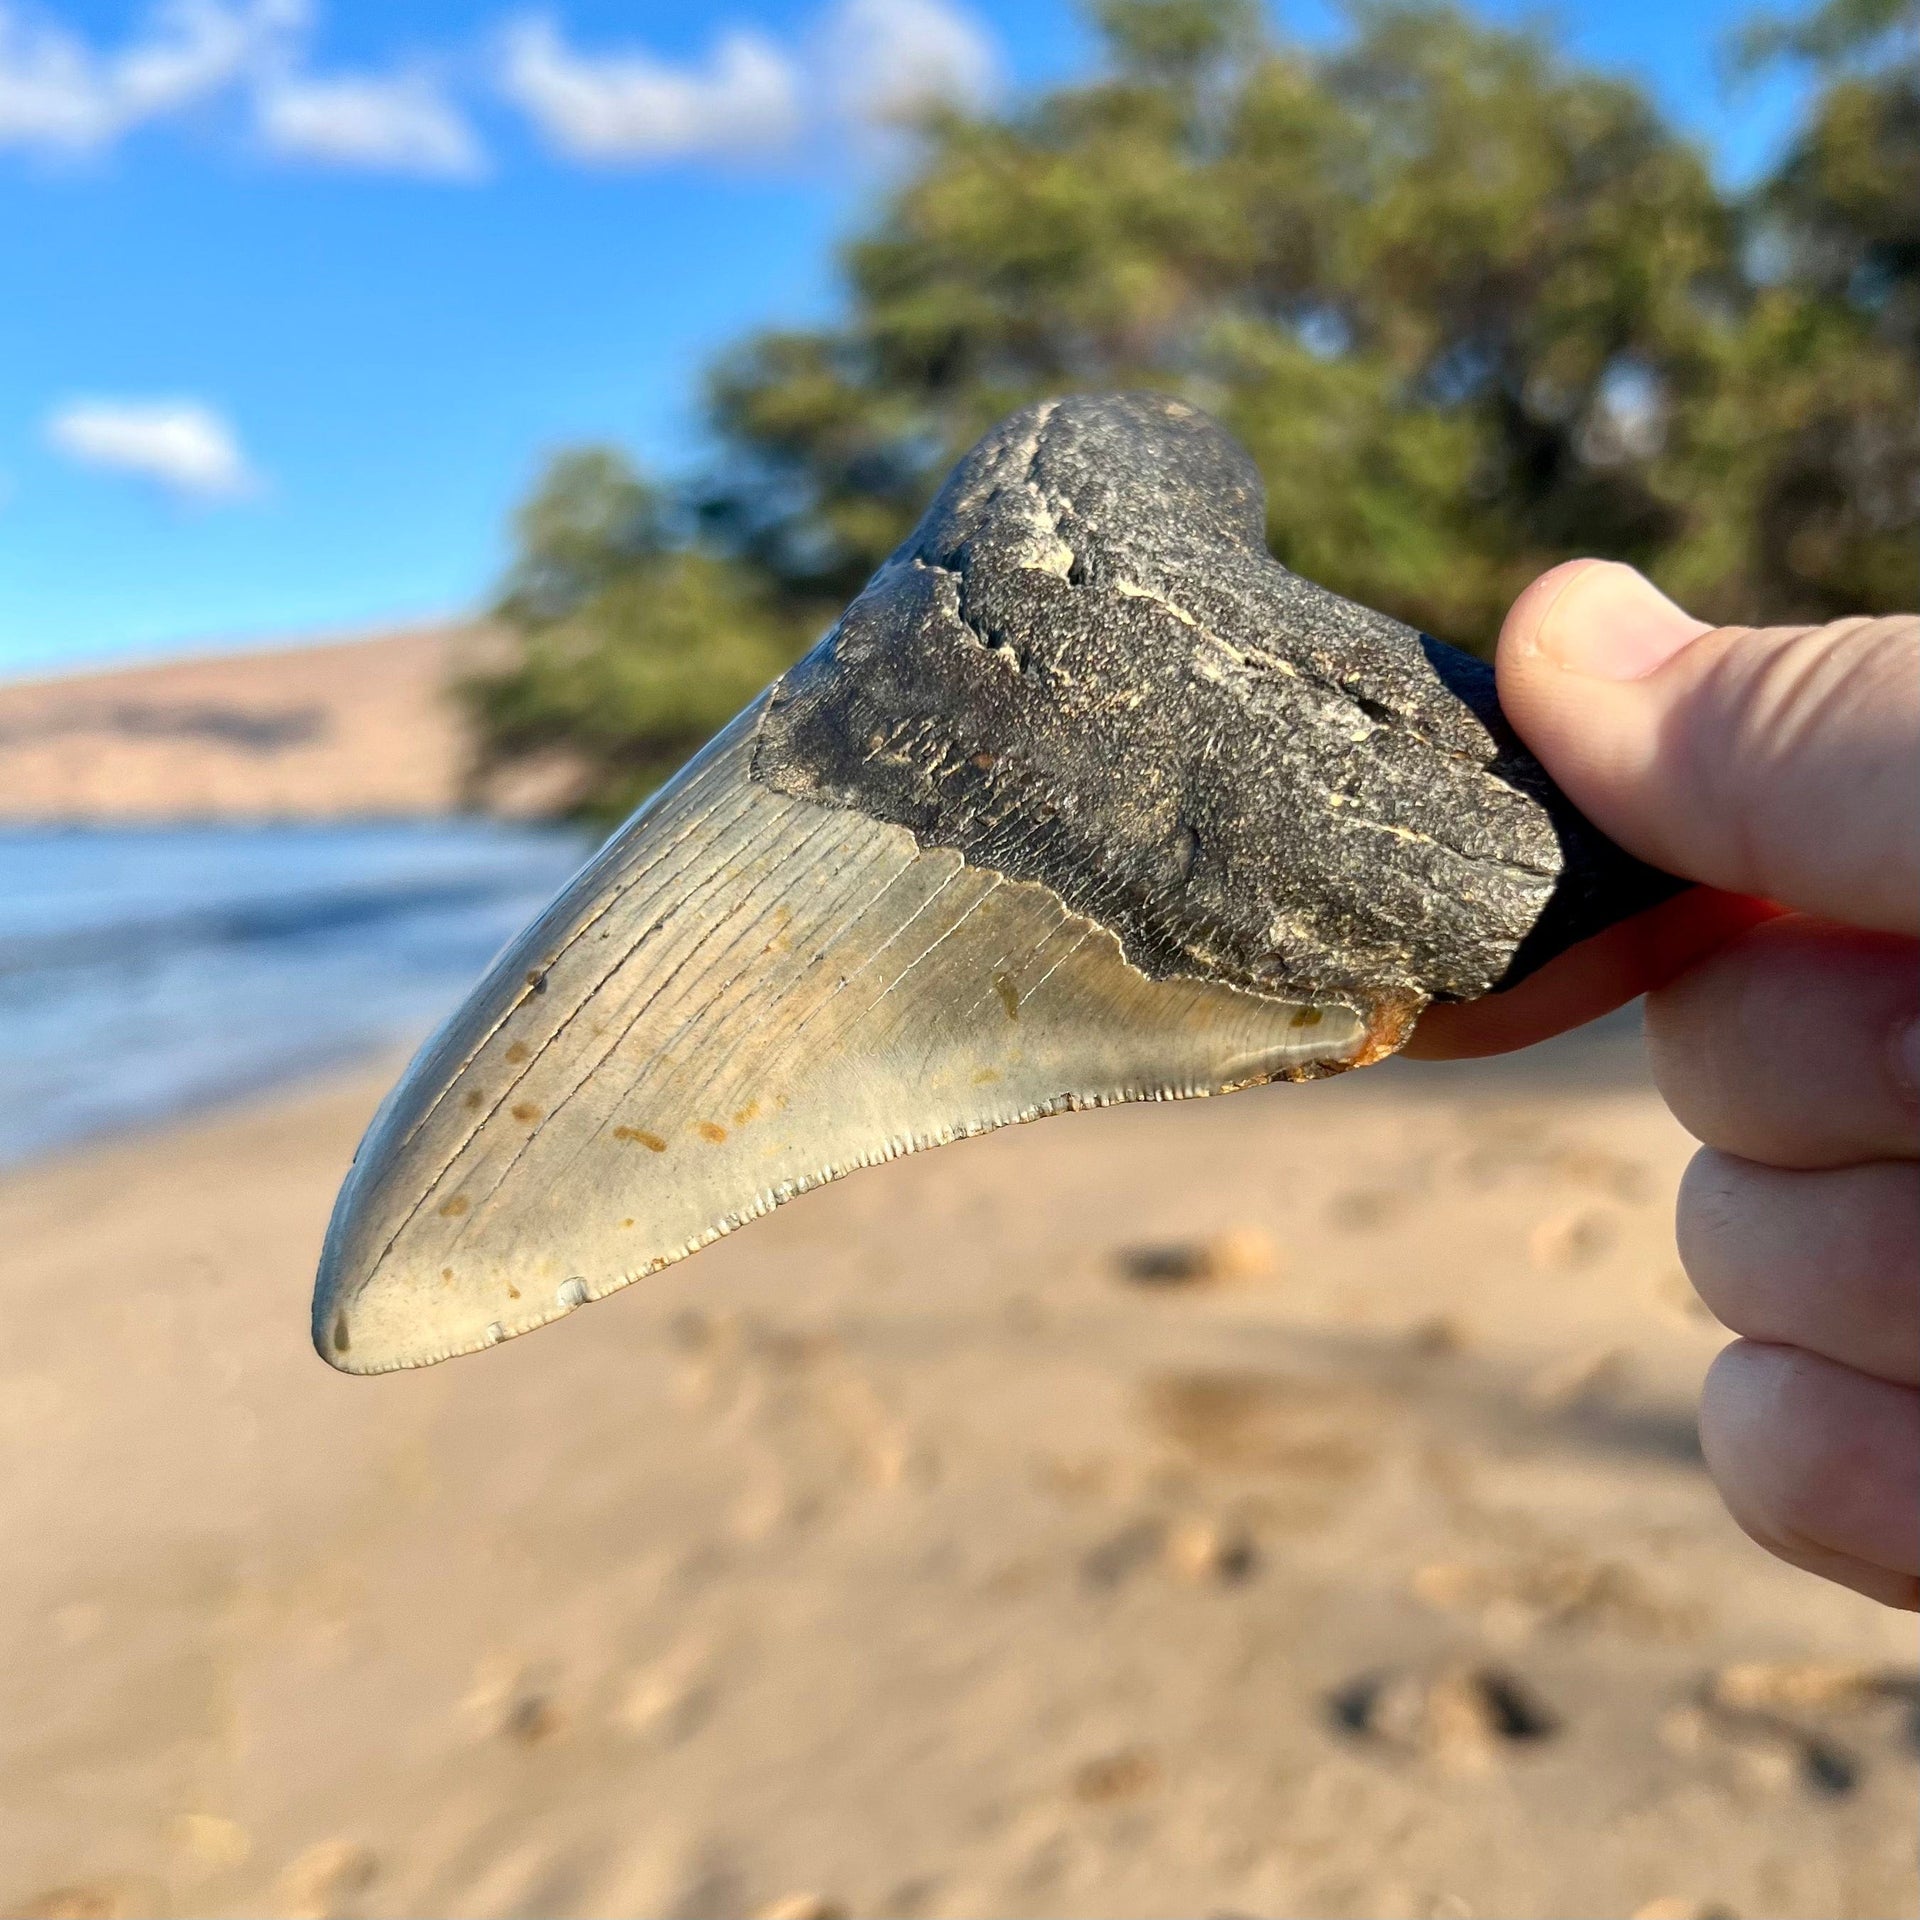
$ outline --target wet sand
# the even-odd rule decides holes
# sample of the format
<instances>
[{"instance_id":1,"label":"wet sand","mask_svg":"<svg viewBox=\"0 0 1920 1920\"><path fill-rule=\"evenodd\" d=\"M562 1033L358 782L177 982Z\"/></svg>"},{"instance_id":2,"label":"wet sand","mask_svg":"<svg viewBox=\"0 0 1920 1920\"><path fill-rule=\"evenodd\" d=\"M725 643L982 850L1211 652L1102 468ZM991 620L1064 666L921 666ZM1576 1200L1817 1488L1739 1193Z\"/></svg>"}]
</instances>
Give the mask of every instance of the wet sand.
<instances>
[{"instance_id":1,"label":"wet sand","mask_svg":"<svg viewBox=\"0 0 1920 1920\"><path fill-rule=\"evenodd\" d=\"M1321 1086L1051 1120L859 1175L554 1328L436 1370L367 1381L333 1376L306 1347L306 1286L332 1192L386 1068L21 1171L0 1184L0 1410L9 1451L0 1539L0 1912L17 1914L762 1915L1895 1916L1915 1908L1916 1705L1912 1624L1769 1562L1723 1516L1696 1456L1690 1400L1721 1335L1692 1302L1669 1243L1671 1193L1689 1146L1644 1086L1632 1037L1614 1033L1488 1069L1390 1067Z\"/></svg>"}]
</instances>

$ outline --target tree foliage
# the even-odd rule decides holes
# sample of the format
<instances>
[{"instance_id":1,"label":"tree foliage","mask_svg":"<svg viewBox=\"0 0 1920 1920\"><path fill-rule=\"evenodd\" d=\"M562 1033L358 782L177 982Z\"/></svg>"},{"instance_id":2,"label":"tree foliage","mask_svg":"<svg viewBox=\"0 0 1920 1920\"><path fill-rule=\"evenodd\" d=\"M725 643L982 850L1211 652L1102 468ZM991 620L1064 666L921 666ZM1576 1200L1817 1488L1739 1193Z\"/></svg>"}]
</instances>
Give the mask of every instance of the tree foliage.
<instances>
[{"instance_id":1,"label":"tree foliage","mask_svg":"<svg viewBox=\"0 0 1920 1920\"><path fill-rule=\"evenodd\" d=\"M576 768L582 812L606 819L624 814L792 660L796 631L756 572L717 552L673 535L670 504L619 455L606 448L561 455L518 517L520 553L498 607L518 636L517 656L505 669L473 676L461 688L480 725L487 758L493 765L562 753Z\"/></svg>"},{"instance_id":2,"label":"tree foliage","mask_svg":"<svg viewBox=\"0 0 1920 1920\"><path fill-rule=\"evenodd\" d=\"M589 811L623 809L826 624L907 531L947 464L996 417L1048 392L1138 386L1178 391L1222 417L1266 474L1273 551L1296 570L1461 644L1485 645L1518 588L1560 557L1594 551L1633 561L1708 617L1786 620L1913 603L1920 508L1920 97L1911 0L1829 0L1809 18L1755 27L1747 56L1811 62L1812 106L1773 175L1744 200L1719 191L1702 157L1630 83L1574 68L1537 34L1493 28L1442 4L1360 4L1348 40L1326 53L1274 42L1252 0L1098 0L1103 70L1003 112L930 118L917 162L844 252L845 318L828 328L758 334L722 358L709 379L714 471L669 499L604 450L566 455L525 510L503 608L523 638L519 661L473 689L492 753L503 758L562 745L581 755Z\"/></svg>"}]
</instances>

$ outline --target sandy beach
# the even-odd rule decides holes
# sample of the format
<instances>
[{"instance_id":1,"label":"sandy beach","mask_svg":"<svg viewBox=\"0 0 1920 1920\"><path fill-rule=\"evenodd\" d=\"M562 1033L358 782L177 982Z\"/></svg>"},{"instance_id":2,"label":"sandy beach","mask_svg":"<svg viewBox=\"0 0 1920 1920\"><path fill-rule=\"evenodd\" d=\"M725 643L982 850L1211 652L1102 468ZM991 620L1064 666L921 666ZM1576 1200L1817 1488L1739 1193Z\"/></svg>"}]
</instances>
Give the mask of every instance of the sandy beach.
<instances>
[{"instance_id":1,"label":"sandy beach","mask_svg":"<svg viewBox=\"0 0 1920 1920\"><path fill-rule=\"evenodd\" d=\"M444 1368L369 1381L333 1376L306 1346L306 1288L332 1192L393 1063L26 1169L0 1183L5 1308L0 1912L19 1915L878 1916L882 1915L1889 1916L1913 1911L1917 1699L1911 1622L1778 1566L1743 1540L1714 1499L1692 1437L1692 1392L1721 1335L1693 1303L1670 1246L1671 1192L1690 1147L1645 1086L1634 1038L1614 1031L1499 1067L1389 1067L1318 1086L1053 1120L859 1175L550 1330Z\"/></svg>"}]
</instances>

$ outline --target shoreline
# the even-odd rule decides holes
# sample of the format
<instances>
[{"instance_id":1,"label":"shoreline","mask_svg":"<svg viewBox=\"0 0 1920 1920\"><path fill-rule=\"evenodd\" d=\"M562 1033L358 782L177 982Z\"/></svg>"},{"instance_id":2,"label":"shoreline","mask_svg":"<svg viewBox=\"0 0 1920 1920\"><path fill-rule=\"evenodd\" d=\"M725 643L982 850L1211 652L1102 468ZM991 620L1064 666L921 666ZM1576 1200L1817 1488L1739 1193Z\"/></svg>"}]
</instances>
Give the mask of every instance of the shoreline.
<instances>
[{"instance_id":1,"label":"shoreline","mask_svg":"<svg viewBox=\"0 0 1920 1920\"><path fill-rule=\"evenodd\" d=\"M353 823L0 834L6 892L0 923L0 1164L30 1164L57 1145L151 1124L273 1088L424 1034L457 1003L505 942L541 910L584 854L582 836L466 818L381 825Z\"/></svg>"},{"instance_id":2,"label":"shoreline","mask_svg":"<svg viewBox=\"0 0 1920 1920\"><path fill-rule=\"evenodd\" d=\"M205 1098L194 1098L151 1116L112 1125L0 1162L0 1192L15 1181L104 1156L133 1154L254 1120L263 1121L342 1098L366 1103L368 1087L376 1087L373 1104L404 1069L425 1037L416 1042L347 1051L329 1062L286 1069L264 1068L261 1077Z\"/></svg>"}]
</instances>

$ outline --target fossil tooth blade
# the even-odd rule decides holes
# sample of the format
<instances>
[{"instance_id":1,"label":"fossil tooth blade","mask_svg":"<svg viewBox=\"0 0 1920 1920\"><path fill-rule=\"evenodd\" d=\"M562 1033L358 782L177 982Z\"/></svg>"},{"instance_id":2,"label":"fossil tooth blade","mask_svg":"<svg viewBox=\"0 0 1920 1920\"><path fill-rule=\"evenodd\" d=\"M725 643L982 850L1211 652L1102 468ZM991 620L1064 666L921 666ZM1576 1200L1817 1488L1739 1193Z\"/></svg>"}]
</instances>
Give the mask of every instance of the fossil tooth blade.
<instances>
[{"instance_id":1,"label":"fossil tooth blade","mask_svg":"<svg viewBox=\"0 0 1920 1920\"><path fill-rule=\"evenodd\" d=\"M372 1125L334 1211L314 1300L314 1340L334 1365L365 1373L423 1364L529 1330L658 1268L810 1186L892 1155L1069 1107L1192 1095L1359 1065L1393 1050L1427 1001L1496 992L1569 945L1676 889L1585 823L1511 732L1482 663L1291 574L1265 550L1260 478L1245 454L1204 414L1165 396L1135 394L1044 402L1004 421L960 463L918 527L826 638L609 842L422 1052Z\"/></svg>"},{"instance_id":2,"label":"fossil tooth blade","mask_svg":"<svg viewBox=\"0 0 1920 1920\"><path fill-rule=\"evenodd\" d=\"M853 810L778 794L750 777L755 705L583 871L417 1059L369 1131L334 1215L315 1298L314 1336L322 1355L346 1371L374 1372L435 1361L526 1331L667 1264L789 1197L861 1165L1067 1107L1196 1095L1348 1065L1396 1040L1396 1006L1308 1005L1198 980L1152 980L1130 965L1112 934L1068 910L1043 885L1008 880Z\"/></svg>"}]
</instances>

